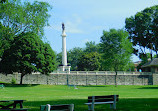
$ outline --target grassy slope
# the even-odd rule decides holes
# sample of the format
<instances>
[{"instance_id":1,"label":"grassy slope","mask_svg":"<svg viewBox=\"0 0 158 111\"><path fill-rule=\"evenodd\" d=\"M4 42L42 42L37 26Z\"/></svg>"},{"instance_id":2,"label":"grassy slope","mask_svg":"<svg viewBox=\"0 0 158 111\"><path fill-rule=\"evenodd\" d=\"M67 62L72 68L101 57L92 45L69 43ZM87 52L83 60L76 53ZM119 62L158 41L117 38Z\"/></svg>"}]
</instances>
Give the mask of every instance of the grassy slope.
<instances>
[{"instance_id":1,"label":"grassy slope","mask_svg":"<svg viewBox=\"0 0 158 111\"><path fill-rule=\"evenodd\" d=\"M51 104L67 104L74 103L75 105L75 111L84 111L88 109L88 107L83 103L87 102L87 98L88 96L97 95L101 95L118 94L120 99L118 103L117 104L117 110L120 111L158 111L158 85L156 86L117 86L119 87L111 86L78 86L78 89L75 89L72 87L63 86L47 85L18 85L11 86L13 85L7 85L4 89L0 88L0 100L15 100L13 99L21 100L19 99L25 100L24 105L25 108L31 108L31 110L29 111L39 111L40 105ZM98 111L110 110L108 105L96 105L95 109Z\"/></svg>"}]
</instances>

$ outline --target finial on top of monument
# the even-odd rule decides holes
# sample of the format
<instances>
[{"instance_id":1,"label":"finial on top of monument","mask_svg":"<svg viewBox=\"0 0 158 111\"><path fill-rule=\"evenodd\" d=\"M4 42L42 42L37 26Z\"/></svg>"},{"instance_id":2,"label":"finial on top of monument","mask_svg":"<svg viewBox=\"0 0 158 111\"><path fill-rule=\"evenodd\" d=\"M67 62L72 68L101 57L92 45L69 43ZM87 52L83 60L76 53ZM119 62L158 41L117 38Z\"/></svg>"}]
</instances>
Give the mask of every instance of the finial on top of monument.
<instances>
[{"instance_id":1,"label":"finial on top of monument","mask_svg":"<svg viewBox=\"0 0 158 111\"><path fill-rule=\"evenodd\" d=\"M63 22L62 25L62 29L65 30L65 26Z\"/></svg>"}]
</instances>

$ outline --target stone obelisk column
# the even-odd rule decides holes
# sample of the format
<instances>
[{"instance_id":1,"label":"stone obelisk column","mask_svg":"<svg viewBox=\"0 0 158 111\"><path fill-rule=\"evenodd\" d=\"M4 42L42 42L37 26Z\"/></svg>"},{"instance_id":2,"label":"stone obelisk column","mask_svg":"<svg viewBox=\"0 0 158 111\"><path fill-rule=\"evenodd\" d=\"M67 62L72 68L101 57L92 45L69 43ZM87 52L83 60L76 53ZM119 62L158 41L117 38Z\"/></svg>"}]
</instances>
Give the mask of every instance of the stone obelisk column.
<instances>
[{"instance_id":1,"label":"stone obelisk column","mask_svg":"<svg viewBox=\"0 0 158 111\"><path fill-rule=\"evenodd\" d=\"M58 71L65 71L69 73L70 73L70 67L72 66L68 65L67 64L67 57L66 44L66 39L65 26L63 22L62 24L62 36L61 34L62 38L62 63L63 64L59 65Z\"/></svg>"},{"instance_id":2,"label":"stone obelisk column","mask_svg":"<svg viewBox=\"0 0 158 111\"><path fill-rule=\"evenodd\" d=\"M62 38L62 64L63 66L67 66L67 58L66 45L66 36L64 23L62 23L62 36L61 34Z\"/></svg>"}]
</instances>

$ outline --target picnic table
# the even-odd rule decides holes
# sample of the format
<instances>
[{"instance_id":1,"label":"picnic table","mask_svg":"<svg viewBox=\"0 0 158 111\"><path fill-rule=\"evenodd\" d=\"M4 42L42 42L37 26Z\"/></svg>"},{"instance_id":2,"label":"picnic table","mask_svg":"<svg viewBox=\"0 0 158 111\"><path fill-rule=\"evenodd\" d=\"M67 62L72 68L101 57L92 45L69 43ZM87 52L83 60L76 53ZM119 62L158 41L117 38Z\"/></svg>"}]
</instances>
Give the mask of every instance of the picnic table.
<instances>
[{"instance_id":1,"label":"picnic table","mask_svg":"<svg viewBox=\"0 0 158 111\"><path fill-rule=\"evenodd\" d=\"M0 110L9 110L14 111L12 110L16 111L17 109L17 105L19 104L20 105L20 109L19 107L18 110L23 110L27 111L27 109L23 109L23 101L26 101L24 100L0 100L0 106ZM6 103L7 102L10 104L6 105L2 105L1 103Z\"/></svg>"}]
</instances>

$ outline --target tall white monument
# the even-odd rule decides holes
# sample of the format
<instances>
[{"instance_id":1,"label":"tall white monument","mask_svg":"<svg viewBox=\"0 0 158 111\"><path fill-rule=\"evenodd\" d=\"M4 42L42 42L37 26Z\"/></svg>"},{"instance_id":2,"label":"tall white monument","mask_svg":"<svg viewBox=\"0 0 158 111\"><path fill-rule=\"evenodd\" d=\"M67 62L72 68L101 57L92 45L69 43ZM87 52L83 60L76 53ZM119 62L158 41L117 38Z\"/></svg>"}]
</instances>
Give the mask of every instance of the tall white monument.
<instances>
[{"instance_id":1,"label":"tall white monument","mask_svg":"<svg viewBox=\"0 0 158 111\"><path fill-rule=\"evenodd\" d=\"M70 73L70 67L72 66L67 65L67 57L66 44L66 39L65 26L63 22L62 25L62 36L61 34L62 38L62 63L59 67L59 71L69 71Z\"/></svg>"}]
</instances>

